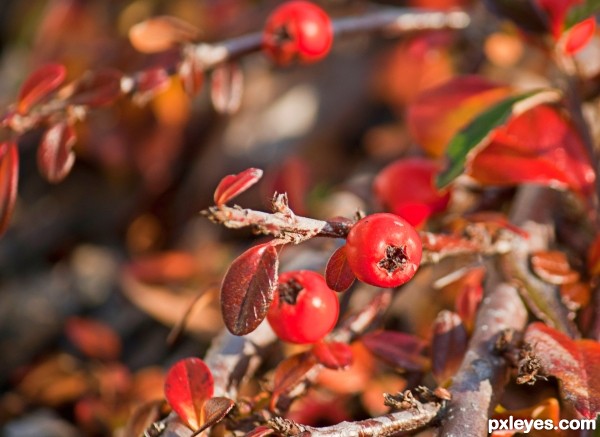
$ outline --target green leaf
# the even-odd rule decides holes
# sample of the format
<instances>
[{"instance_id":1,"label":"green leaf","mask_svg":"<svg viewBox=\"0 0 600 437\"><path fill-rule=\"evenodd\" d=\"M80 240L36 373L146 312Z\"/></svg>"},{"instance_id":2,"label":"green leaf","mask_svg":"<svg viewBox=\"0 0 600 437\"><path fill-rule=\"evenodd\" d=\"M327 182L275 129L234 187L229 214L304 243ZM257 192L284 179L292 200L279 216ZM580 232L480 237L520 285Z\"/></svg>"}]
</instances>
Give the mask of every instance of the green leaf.
<instances>
[{"instance_id":1,"label":"green leaf","mask_svg":"<svg viewBox=\"0 0 600 437\"><path fill-rule=\"evenodd\" d=\"M508 97L480 114L456 134L449 143L446 154L449 160L449 165L443 172L439 174L436 180L436 184L438 188L443 188L450 184L453 180L463 173L464 168L467 156L471 151L486 140L491 131L496 128L505 123L512 114L513 108L516 103L526 99L538 93L543 90L537 90L514 96Z\"/></svg>"},{"instance_id":2,"label":"green leaf","mask_svg":"<svg viewBox=\"0 0 600 437\"><path fill-rule=\"evenodd\" d=\"M589 17L599 12L600 12L600 0L586 0L581 4L579 4L570 8L565 24L565 26L567 29Z\"/></svg>"}]
</instances>

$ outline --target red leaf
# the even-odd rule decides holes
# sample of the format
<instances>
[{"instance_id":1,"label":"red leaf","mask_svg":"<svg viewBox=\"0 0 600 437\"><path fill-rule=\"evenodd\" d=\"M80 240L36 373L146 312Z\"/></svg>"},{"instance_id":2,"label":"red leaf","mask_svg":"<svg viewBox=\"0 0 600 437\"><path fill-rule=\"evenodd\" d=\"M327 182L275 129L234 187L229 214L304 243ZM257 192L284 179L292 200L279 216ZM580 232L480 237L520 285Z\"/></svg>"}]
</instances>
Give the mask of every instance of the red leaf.
<instances>
[{"instance_id":1,"label":"red leaf","mask_svg":"<svg viewBox=\"0 0 600 437\"><path fill-rule=\"evenodd\" d=\"M26 79L19 92L17 107L17 112L22 115L27 113L32 107L46 98L62 84L66 77L66 70L64 66L60 64L49 64L39 68Z\"/></svg>"},{"instance_id":2,"label":"red leaf","mask_svg":"<svg viewBox=\"0 0 600 437\"><path fill-rule=\"evenodd\" d=\"M249 168L238 174L225 176L220 182L214 192L214 200L216 205L223 205L245 191L252 186L262 177L263 173L262 169L253 168Z\"/></svg>"},{"instance_id":3,"label":"red leaf","mask_svg":"<svg viewBox=\"0 0 600 437\"><path fill-rule=\"evenodd\" d=\"M85 105L91 107L95 107L109 105L115 102L122 95L121 85L121 81L123 74L117 70L108 68L104 68L99 70L87 73L77 82L73 86L74 88L68 100L72 105Z\"/></svg>"},{"instance_id":4,"label":"red leaf","mask_svg":"<svg viewBox=\"0 0 600 437\"><path fill-rule=\"evenodd\" d=\"M326 266L325 277L328 287L335 291L342 292L348 289L352 285L356 278L353 272L347 262L346 255L345 246L342 246L335 251L330 258Z\"/></svg>"},{"instance_id":5,"label":"red leaf","mask_svg":"<svg viewBox=\"0 0 600 437\"><path fill-rule=\"evenodd\" d=\"M200 35L199 29L187 22L172 16L160 16L146 20L131 27L129 34L129 38L131 43L136 50L145 53L155 53L167 50L176 45L197 40Z\"/></svg>"},{"instance_id":6,"label":"red leaf","mask_svg":"<svg viewBox=\"0 0 600 437\"><path fill-rule=\"evenodd\" d=\"M145 70L137 74L135 78L135 94L134 98L137 104L143 104L149 101L157 94L165 90L169 87L171 79L165 68L154 68Z\"/></svg>"},{"instance_id":7,"label":"red leaf","mask_svg":"<svg viewBox=\"0 0 600 437\"><path fill-rule=\"evenodd\" d=\"M244 335L253 331L265 318L277 287L278 254L274 246L267 243L253 247L245 252L233 261L223 279L221 290L221 307L224 321L227 328L235 335Z\"/></svg>"},{"instance_id":8,"label":"red leaf","mask_svg":"<svg viewBox=\"0 0 600 437\"><path fill-rule=\"evenodd\" d=\"M523 339L533 347L533 352L539 361L542 374L553 376L559 380L559 387L562 400L568 405L573 408L578 416L593 420L600 411L600 343L592 340L572 340L564 334L540 322L530 324Z\"/></svg>"},{"instance_id":9,"label":"red leaf","mask_svg":"<svg viewBox=\"0 0 600 437\"><path fill-rule=\"evenodd\" d=\"M309 370L311 370L316 363L314 356L306 351L302 353L295 354L279 363L274 373L273 390L272 396L270 404L270 409L274 412L278 400L281 395L291 390L302 381Z\"/></svg>"},{"instance_id":10,"label":"red leaf","mask_svg":"<svg viewBox=\"0 0 600 437\"><path fill-rule=\"evenodd\" d=\"M565 253L558 251L539 251L532 254L531 261L532 270L544 281L555 285L570 284L575 283L579 278L579 274L571 268Z\"/></svg>"},{"instance_id":11,"label":"red leaf","mask_svg":"<svg viewBox=\"0 0 600 437\"><path fill-rule=\"evenodd\" d=\"M70 341L84 354L89 357L104 360L114 360L118 358L121 352L122 347L120 338L114 330L109 326L99 321L77 317L72 317L66 323L65 332Z\"/></svg>"},{"instance_id":12,"label":"red leaf","mask_svg":"<svg viewBox=\"0 0 600 437\"><path fill-rule=\"evenodd\" d=\"M205 402L213 396L214 384L212 374L207 365L199 358L192 357L180 360L171 367L167 373L165 380L164 392L167 400L172 409L178 414L182 421L188 425L192 430L198 430L203 424L203 409Z\"/></svg>"},{"instance_id":13,"label":"red leaf","mask_svg":"<svg viewBox=\"0 0 600 437\"><path fill-rule=\"evenodd\" d=\"M564 52L572 56L585 47L592 38L596 29L596 21L595 17L591 17L580 22L575 25L561 36L561 42Z\"/></svg>"},{"instance_id":14,"label":"red leaf","mask_svg":"<svg viewBox=\"0 0 600 437\"><path fill-rule=\"evenodd\" d=\"M497 129L489 144L469 159L467 166L468 173L479 182L486 185L516 185L527 182L537 183L562 188L569 188L584 195L591 193L594 183L595 175L582 140L572 123L550 105L540 105L511 119L507 125Z\"/></svg>"},{"instance_id":15,"label":"red leaf","mask_svg":"<svg viewBox=\"0 0 600 437\"><path fill-rule=\"evenodd\" d=\"M490 82L479 76L464 76L455 78L427 90L418 96L416 100L409 105L407 115L407 123L413 137L430 156L438 157L443 155L447 145L455 134L478 114L495 103L507 96L509 92L508 87L498 85Z\"/></svg>"},{"instance_id":16,"label":"red leaf","mask_svg":"<svg viewBox=\"0 0 600 437\"><path fill-rule=\"evenodd\" d=\"M16 200L17 192L19 165L19 157L17 147L15 143L10 141L0 143L0 235L4 233L10 221Z\"/></svg>"},{"instance_id":17,"label":"red leaf","mask_svg":"<svg viewBox=\"0 0 600 437\"><path fill-rule=\"evenodd\" d=\"M63 121L54 125L45 132L37 152L37 162L40 173L51 183L57 183L64 179L68 174L73 166L75 159L75 155L72 150L76 140L76 135L72 126L65 121Z\"/></svg>"},{"instance_id":18,"label":"red leaf","mask_svg":"<svg viewBox=\"0 0 600 437\"><path fill-rule=\"evenodd\" d=\"M369 351L379 358L396 367L405 369L411 371L421 371L429 367L429 362L421 353L427 344L424 341L412 335L400 332L390 331L376 331L367 334L361 337L361 341Z\"/></svg>"},{"instance_id":19,"label":"red leaf","mask_svg":"<svg viewBox=\"0 0 600 437\"><path fill-rule=\"evenodd\" d=\"M456 311L464 323L466 327L470 330L474 324L477 309L483 297L483 290L482 283L485 273L485 269L481 268L477 268L468 272L464 277L459 280L459 284L460 290L455 300L455 305Z\"/></svg>"},{"instance_id":20,"label":"red leaf","mask_svg":"<svg viewBox=\"0 0 600 437\"><path fill-rule=\"evenodd\" d=\"M222 114L230 115L236 113L241 106L244 86L244 77L241 69L237 63L229 62L218 67L212 72L211 81L211 90L210 94L213 105L216 111Z\"/></svg>"},{"instance_id":21,"label":"red leaf","mask_svg":"<svg viewBox=\"0 0 600 437\"><path fill-rule=\"evenodd\" d=\"M269 435L274 434L275 431L273 429L266 426L259 426L251 431L244 436L247 437L263 437Z\"/></svg>"},{"instance_id":22,"label":"red leaf","mask_svg":"<svg viewBox=\"0 0 600 437\"><path fill-rule=\"evenodd\" d=\"M343 369L351 365L353 360L353 355L352 350L348 344L339 342L327 342L321 341L314 344L312 351L318 362L327 368L335 370Z\"/></svg>"},{"instance_id":23,"label":"red leaf","mask_svg":"<svg viewBox=\"0 0 600 437\"><path fill-rule=\"evenodd\" d=\"M204 403L202 411L202 422L203 424L197 432L208 428L218 423L232 410L235 405L234 401L225 397L215 397L210 399L209 399Z\"/></svg>"},{"instance_id":24,"label":"red leaf","mask_svg":"<svg viewBox=\"0 0 600 437\"><path fill-rule=\"evenodd\" d=\"M431 347L432 351L432 368L433 374L439 384L442 384L453 376L460 366L467 348L468 338L466 329L458 314L449 311L443 310L439 314L434 322L432 343Z\"/></svg>"}]
</instances>

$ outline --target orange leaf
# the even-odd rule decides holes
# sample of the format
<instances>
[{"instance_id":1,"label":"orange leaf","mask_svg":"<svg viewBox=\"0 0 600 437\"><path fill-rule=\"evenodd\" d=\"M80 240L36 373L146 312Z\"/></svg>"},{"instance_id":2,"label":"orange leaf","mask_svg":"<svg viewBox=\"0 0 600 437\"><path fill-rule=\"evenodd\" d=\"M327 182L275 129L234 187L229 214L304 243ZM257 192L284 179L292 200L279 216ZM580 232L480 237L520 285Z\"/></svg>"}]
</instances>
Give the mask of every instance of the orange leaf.
<instances>
[{"instance_id":1,"label":"orange leaf","mask_svg":"<svg viewBox=\"0 0 600 437\"><path fill-rule=\"evenodd\" d=\"M439 157L443 155L449 142L459 130L481 112L506 97L510 93L510 88L490 82L479 76L464 76L452 79L438 86L427 90L421 94L409 105L407 115L407 123L413 137L430 156Z\"/></svg>"},{"instance_id":2,"label":"orange leaf","mask_svg":"<svg viewBox=\"0 0 600 437\"><path fill-rule=\"evenodd\" d=\"M542 374L553 376L559 380L559 387L562 400L573 409L578 416L593 420L600 411L600 343L592 340L573 340L564 334L540 322L530 324L523 339L533 346L533 351L540 364Z\"/></svg>"},{"instance_id":3,"label":"orange leaf","mask_svg":"<svg viewBox=\"0 0 600 437\"><path fill-rule=\"evenodd\" d=\"M194 26L187 22L172 16L160 16L146 20L131 27L129 34L130 41L134 48L143 53L155 53L167 50L176 45L197 40L200 35L200 31Z\"/></svg>"},{"instance_id":4,"label":"orange leaf","mask_svg":"<svg viewBox=\"0 0 600 437\"><path fill-rule=\"evenodd\" d=\"M531 265L534 272L543 280L549 283L557 285L566 284L571 284L575 282L579 279L579 274L570 267L567 257L563 252L557 251L539 251L531 255Z\"/></svg>"},{"instance_id":5,"label":"orange leaf","mask_svg":"<svg viewBox=\"0 0 600 437\"><path fill-rule=\"evenodd\" d=\"M76 347L88 357L109 360L117 359L121 352L122 347L120 338L114 330L109 326L100 321L77 317L71 317L66 324L65 331L67 336Z\"/></svg>"},{"instance_id":6,"label":"orange leaf","mask_svg":"<svg viewBox=\"0 0 600 437\"><path fill-rule=\"evenodd\" d=\"M189 427L194 430L200 429L203 424L203 409L205 402L213 396L214 384L212 374L207 365L199 358L192 357L180 360L171 367L167 373L164 388L165 396L170 406Z\"/></svg>"}]
</instances>

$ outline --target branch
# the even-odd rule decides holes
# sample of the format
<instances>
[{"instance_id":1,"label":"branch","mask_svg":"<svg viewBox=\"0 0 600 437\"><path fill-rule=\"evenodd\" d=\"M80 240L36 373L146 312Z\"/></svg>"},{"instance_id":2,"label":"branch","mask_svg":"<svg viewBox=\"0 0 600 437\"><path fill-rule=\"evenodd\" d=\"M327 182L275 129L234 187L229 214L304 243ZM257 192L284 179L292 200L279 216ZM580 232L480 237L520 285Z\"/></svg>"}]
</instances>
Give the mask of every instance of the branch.
<instances>
[{"instance_id":1,"label":"branch","mask_svg":"<svg viewBox=\"0 0 600 437\"><path fill-rule=\"evenodd\" d=\"M345 421L332 426L319 428L302 425L286 419L277 418L270 421L270 425L279 433L285 436L321 437L357 436L366 437L371 436L384 437L391 436L401 432L412 431L424 427L436 419L442 408L442 404L435 402L421 403L415 400L414 408L391 413L378 417L356 422L349 422Z\"/></svg>"}]
</instances>

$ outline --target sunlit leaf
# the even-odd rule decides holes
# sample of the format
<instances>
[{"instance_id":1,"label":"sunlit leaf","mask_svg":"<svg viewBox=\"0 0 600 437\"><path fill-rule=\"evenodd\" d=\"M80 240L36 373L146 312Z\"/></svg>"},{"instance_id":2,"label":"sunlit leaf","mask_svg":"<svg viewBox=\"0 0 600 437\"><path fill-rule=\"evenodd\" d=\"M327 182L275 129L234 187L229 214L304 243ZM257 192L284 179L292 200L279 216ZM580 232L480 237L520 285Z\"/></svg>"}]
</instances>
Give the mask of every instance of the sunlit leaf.
<instances>
[{"instance_id":1,"label":"sunlit leaf","mask_svg":"<svg viewBox=\"0 0 600 437\"><path fill-rule=\"evenodd\" d=\"M253 168L249 168L240 173L232 175L228 175L221 179L214 193L214 200L216 205L223 205L245 191L256 183L262 177L263 173L262 169Z\"/></svg>"},{"instance_id":2,"label":"sunlit leaf","mask_svg":"<svg viewBox=\"0 0 600 437\"><path fill-rule=\"evenodd\" d=\"M306 352L293 355L279 363L275 371L273 379L273 390L270 405L271 410L274 411L278 400L281 395L286 393L299 384L304 378L308 371L312 369L317 362L313 354Z\"/></svg>"},{"instance_id":3,"label":"sunlit leaf","mask_svg":"<svg viewBox=\"0 0 600 437\"><path fill-rule=\"evenodd\" d=\"M18 178L19 168L19 157L16 143L10 141L0 143L0 235L5 232L11 219L17 195Z\"/></svg>"},{"instance_id":4,"label":"sunlit leaf","mask_svg":"<svg viewBox=\"0 0 600 437\"><path fill-rule=\"evenodd\" d=\"M522 94L516 96L512 96L501 101L477 116L473 119L452 138L447 148L447 156L449 160L449 165L438 177L436 181L438 187L444 187L448 185L457 177L463 173L468 154L487 139L494 129L506 122L512 113L514 104L532 96L538 91L533 91Z\"/></svg>"},{"instance_id":5,"label":"sunlit leaf","mask_svg":"<svg viewBox=\"0 0 600 437\"><path fill-rule=\"evenodd\" d=\"M573 283L579 279L579 274L570 267L566 254L560 251L539 251L531 255L531 265L533 270L540 278L549 283L557 285Z\"/></svg>"},{"instance_id":6,"label":"sunlit leaf","mask_svg":"<svg viewBox=\"0 0 600 437\"><path fill-rule=\"evenodd\" d=\"M254 330L264 319L274 296L277 285L278 253L273 245L267 243L252 247L233 261L223 279L221 290L221 308L224 321L229 331L236 335L244 335Z\"/></svg>"},{"instance_id":7,"label":"sunlit leaf","mask_svg":"<svg viewBox=\"0 0 600 437\"><path fill-rule=\"evenodd\" d=\"M46 98L62 84L66 77L66 68L60 64L49 64L41 67L28 76L20 90L17 102L17 109L18 113L23 114L27 113L32 107Z\"/></svg>"},{"instance_id":8,"label":"sunlit leaf","mask_svg":"<svg viewBox=\"0 0 600 437\"><path fill-rule=\"evenodd\" d=\"M120 338L117 334L111 327L100 321L79 317L72 317L66 321L65 332L70 341L83 353L88 357L106 360L113 360L118 358L121 352L122 346Z\"/></svg>"},{"instance_id":9,"label":"sunlit leaf","mask_svg":"<svg viewBox=\"0 0 600 437\"><path fill-rule=\"evenodd\" d=\"M575 311L582 307L587 306L591 299L591 285L587 282L577 282L560 285L560 292L561 300L569 310Z\"/></svg>"},{"instance_id":10,"label":"sunlit leaf","mask_svg":"<svg viewBox=\"0 0 600 437\"><path fill-rule=\"evenodd\" d=\"M361 340L365 347L376 356L393 366L411 371L421 371L429 367L429 360L422 355L422 353L426 345L424 341L412 335L400 332L390 331L375 331L362 336Z\"/></svg>"},{"instance_id":11,"label":"sunlit leaf","mask_svg":"<svg viewBox=\"0 0 600 437\"><path fill-rule=\"evenodd\" d=\"M600 343L592 340L573 340L564 334L540 322L534 322L527 329L523 339L533 347L533 352L541 367L541 374L549 376L553 376L559 380L559 387L562 401L571 407L579 417L594 419L600 411Z\"/></svg>"},{"instance_id":12,"label":"sunlit leaf","mask_svg":"<svg viewBox=\"0 0 600 437\"><path fill-rule=\"evenodd\" d=\"M345 246L342 246L335 251L330 258L326 266L325 277L328 287L335 291L342 292L348 289L352 285L356 278L347 261L346 257Z\"/></svg>"},{"instance_id":13,"label":"sunlit leaf","mask_svg":"<svg viewBox=\"0 0 600 437\"><path fill-rule=\"evenodd\" d=\"M132 26L129 32L129 39L134 48L139 51L145 53L155 53L167 50L176 45L184 43L196 41L200 35L200 30L188 22L172 16L158 16L144 21Z\"/></svg>"},{"instance_id":14,"label":"sunlit leaf","mask_svg":"<svg viewBox=\"0 0 600 437\"><path fill-rule=\"evenodd\" d=\"M78 81L73 85L73 89L68 99L69 103L76 105L83 105L91 107L96 107L109 105L115 102L122 94L121 85L121 81L123 74L117 70L109 68L106 68L88 72Z\"/></svg>"},{"instance_id":15,"label":"sunlit leaf","mask_svg":"<svg viewBox=\"0 0 600 437\"><path fill-rule=\"evenodd\" d=\"M76 140L76 135L72 126L67 121L61 121L50 128L45 132L37 151L37 162L40 173L50 182L55 183L59 182L67 176L72 168L75 161L75 155L72 149Z\"/></svg>"},{"instance_id":16,"label":"sunlit leaf","mask_svg":"<svg viewBox=\"0 0 600 437\"><path fill-rule=\"evenodd\" d=\"M208 428L218 423L225 418L235 405L234 401L225 397L214 397L205 401L202 411L202 422L203 424L198 431Z\"/></svg>"},{"instance_id":17,"label":"sunlit leaf","mask_svg":"<svg viewBox=\"0 0 600 437\"><path fill-rule=\"evenodd\" d=\"M478 114L495 103L506 97L511 90L507 87L493 83L480 76L472 75L455 78L435 87L428 89L421 94L409 105L407 113L407 123L412 135L422 148L431 156L438 157L443 155L449 142L455 134Z\"/></svg>"},{"instance_id":18,"label":"sunlit leaf","mask_svg":"<svg viewBox=\"0 0 600 437\"><path fill-rule=\"evenodd\" d=\"M211 77L211 83L210 94L213 105L216 111L222 114L230 115L236 113L241 106L244 87L244 76L242 71L238 64L233 62L229 62L221 65L213 70Z\"/></svg>"},{"instance_id":19,"label":"sunlit leaf","mask_svg":"<svg viewBox=\"0 0 600 437\"><path fill-rule=\"evenodd\" d=\"M339 342L331 342L319 341L313 347L312 352L319 363L328 368L336 370L345 368L351 365L353 360L353 355L352 350L348 344Z\"/></svg>"},{"instance_id":20,"label":"sunlit leaf","mask_svg":"<svg viewBox=\"0 0 600 437\"><path fill-rule=\"evenodd\" d=\"M198 430L203 424L203 409L205 402L213 396L214 385L212 373L206 364L200 358L190 357L181 360L174 364L168 371L165 380L164 390L166 399L173 410L178 414L182 421L194 430Z\"/></svg>"},{"instance_id":21,"label":"sunlit leaf","mask_svg":"<svg viewBox=\"0 0 600 437\"><path fill-rule=\"evenodd\" d=\"M527 182L542 184L558 188L569 189L584 195L589 194L593 187L595 174L582 139L573 124L554 107L544 104L535 107L515 117L494 132L489 143L469 160L467 173L483 185L516 185Z\"/></svg>"},{"instance_id":22,"label":"sunlit leaf","mask_svg":"<svg viewBox=\"0 0 600 437\"><path fill-rule=\"evenodd\" d=\"M435 321L434 320L432 343L431 347L432 353L432 372L438 383L442 384L454 375L460 366L467 348L468 340L467 332L463 323L458 314L445 310L440 312Z\"/></svg>"}]
</instances>

